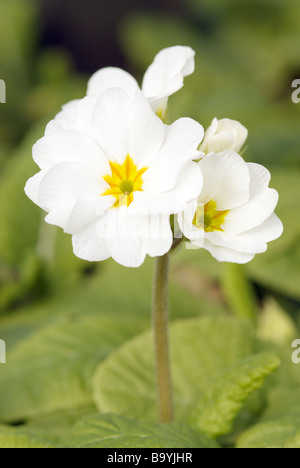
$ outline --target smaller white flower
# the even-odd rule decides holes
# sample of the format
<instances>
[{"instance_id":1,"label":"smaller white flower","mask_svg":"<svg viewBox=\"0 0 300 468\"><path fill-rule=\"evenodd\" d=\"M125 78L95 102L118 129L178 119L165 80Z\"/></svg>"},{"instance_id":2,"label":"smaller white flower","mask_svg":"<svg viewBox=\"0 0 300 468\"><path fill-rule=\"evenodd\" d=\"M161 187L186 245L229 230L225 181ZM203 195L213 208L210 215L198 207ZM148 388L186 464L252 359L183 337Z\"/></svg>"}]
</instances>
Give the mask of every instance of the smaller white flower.
<instances>
[{"instance_id":1,"label":"smaller white flower","mask_svg":"<svg viewBox=\"0 0 300 468\"><path fill-rule=\"evenodd\" d=\"M168 97L175 93L183 87L183 79L194 72L195 66L194 59L195 53L190 47L184 46L174 46L160 51L155 57L153 62L149 67L144 76L142 87L142 91L150 103L153 110L159 117L163 118L167 107ZM139 86L137 82L129 73L121 69L112 67L108 67L100 70L93 75L89 81L87 93L88 96L99 96L109 89L116 87L123 89L132 97Z\"/></svg>"},{"instance_id":2,"label":"smaller white flower","mask_svg":"<svg viewBox=\"0 0 300 468\"><path fill-rule=\"evenodd\" d=\"M183 233L195 246L206 248L219 262L246 263L252 260L256 254L265 252L267 248L267 243L280 237L283 231L282 223L274 213L278 200L278 194L276 190L269 188L270 176L269 171L259 164L247 163L236 153L232 151L227 151L220 154L211 154L207 156L198 163L203 175L204 182L202 190L197 201L189 206L183 217L179 216L179 224Z\"/></svg>"},{"instance_id":3,"label":"smaller white flower","mask_svg":"<svg viewBox=\"0 0 300 468\"><path fill-rule=\"evenodd\" d=\"M241 149L245 142L248 136L248 132L246 128L239 122L234 120L228 119L223 119L219 120L215 118L212 122L211 126L207 130L203 141L200 147L200 151L206 154L213 153L220 153L229 150L234 151L238 153Z\"/></svg>"}]
</instances>

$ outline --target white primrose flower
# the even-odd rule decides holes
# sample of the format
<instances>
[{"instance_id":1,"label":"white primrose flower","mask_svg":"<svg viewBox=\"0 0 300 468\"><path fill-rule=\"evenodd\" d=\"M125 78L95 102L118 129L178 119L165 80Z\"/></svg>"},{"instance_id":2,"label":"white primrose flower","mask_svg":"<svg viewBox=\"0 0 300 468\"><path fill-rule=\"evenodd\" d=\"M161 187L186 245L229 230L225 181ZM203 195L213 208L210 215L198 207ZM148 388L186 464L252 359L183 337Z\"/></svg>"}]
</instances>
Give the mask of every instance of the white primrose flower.
<instances>
[{"instance_id":1,"label":"white primrose flower","mask_svg":"<svg viewBox=\"0 0 300 468\"><path fill-rule=\"evenodd\" d=\"M283 231L282 223L274 213L278 200L278 193L273 189L269 188L270 174L263 166L252 163L247 163L236 153L232 151L227 151L220 154L211 154L202 159L198 164L202 172L204 181L202 189L197 201L189 206L183 216L179 216L179 224L183 233L195 246L206 248L219 262L246 263L253 259L256 254L265 252L267 248L267 243L280 237Z\"/></svg>"},{"instance_id":2,"label":"white primrose flower","mask_svg":"<svg viewBox=\"0 0 300 468\"><path fill-rule=\"evenodd\" d=\"M88 96L78 103L76 113L73 112L73 102L66 107L66 112L71 111L72 119L61 119L58 127L56 120L49 123L44 137L33 146L33 159L42 170L27 182L25 189L27 196L47 212L46 221L63 228L65 232L72 235L74 253L80 258L91 261L100 261L111 257L124 266L137 267L142 264L147 254L154 257L164 255L172 246L173 236L170 224L170 215L179 213L186 209L189 202L198 196L202 187L202 176L200 168L192 159L199 158L198 146L204 135L203 126L188 118L180 119L168 127L154 114L148 101L140 90L130 96L122 89L115 88L104 92L100 97Z\"/></svg>"},{"instance_id":3,"label":"white primrose flower","mask_svg":"<svg viewBox=\"0 0 300 468\"><path fill-rule=\"evenodd\" d=\"M190 47L182 46L174 46L160 51L156 56L153 62L145 73L142 85L142 91L149 101L155 113L163 118L167 107L168 97L175 93L183 87L183 79L194 72L195 66L194 59L195 53ZM99 96L108 89L116 87L124 89L132 97L139 86L135 78L122 69L111 67L98 70L90 79L88 84L87 95L92 96Z\"/></svg>"},{"instance_id":4,"label":"white primrose flower","mask_svg":"<svg viewBox=\"0 0 300 468\"><path fill-rule=\"evenodd\" d=\"M227 150L231 150L239 153L246 140L248 136L248 132L246 128L239 122L234 120L228 119L223 119L219 120L215 118L210 126L205 133L204 139L200 147L200 151L206 154L213 153L220 153Z\"/></svg>"}]
</instances>

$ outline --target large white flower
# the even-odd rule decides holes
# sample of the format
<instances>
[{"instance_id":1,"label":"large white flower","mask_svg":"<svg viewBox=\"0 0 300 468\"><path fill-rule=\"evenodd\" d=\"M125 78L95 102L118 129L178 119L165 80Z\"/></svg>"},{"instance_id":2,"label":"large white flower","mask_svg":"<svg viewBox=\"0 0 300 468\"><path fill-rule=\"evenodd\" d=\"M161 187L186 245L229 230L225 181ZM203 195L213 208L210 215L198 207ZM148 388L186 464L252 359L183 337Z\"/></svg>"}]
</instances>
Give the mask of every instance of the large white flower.
<instances>
[{"instance_id":1,"label":"large white flower","mask_svg":"<svg viewBox=\"0 0 300 468\"><path fill-rule=\"evenodd\" d=\"M241 149L245 142L248 136L248 132L246 128L239 122L234 120L228 119L223 119L219 120L215 118L210 126L205 133L204 139L200 147L201 151L206 154L213 153L220 153L224 151L230 150L234 151L238 153Z\"/></svg>"},{"instance_id":2,"label":"large white flower","mask_svg":"<svg viewBox=\"0 0 300 468\"><path fill-rule=\"evenodd\" d=\"M198 200L191 204L185 212L183 217L179 215L179 223L183 233L195 246L204 247L220 262L246 263L253 259L256 254L265 252L267 248L267 243L280 237L283 230L282 223L274 213L278 198L276 190L269 188L270 174L262 165L247 163L236 153L232 151L227 151L220 154L211 154L207 156L198 163L203 175L204 183Z\"/></svg>"},{"instance_id":3,"label":"large white flower","mask_svg":"<svg viewBox=\"0 0 300 468\"><path fill-rule=\"evenodd\" d=\"M99 261L111 257L124 266L137 267L143 263L146 255L161 256L170 250L173 239L170 223L170 214L180 213L187 208L187 204L198 196L202 186L202 173L193 159L199 158L198 146L203 137L204 131L201 125L189 118L181 119L167 127L153 112L149 103L140 90L130 96L122 89L115 88L105 92L99 97L89 96L76 104L76 113L71 102L65 109L71 113L70 119L49 122L45 136L33 147L33 158L42 170L27 182L25 190L27 195L48 213L46 221L61 227L72 236L74 252L78 257L91 261Z\"/></svg>"}]
</instances>

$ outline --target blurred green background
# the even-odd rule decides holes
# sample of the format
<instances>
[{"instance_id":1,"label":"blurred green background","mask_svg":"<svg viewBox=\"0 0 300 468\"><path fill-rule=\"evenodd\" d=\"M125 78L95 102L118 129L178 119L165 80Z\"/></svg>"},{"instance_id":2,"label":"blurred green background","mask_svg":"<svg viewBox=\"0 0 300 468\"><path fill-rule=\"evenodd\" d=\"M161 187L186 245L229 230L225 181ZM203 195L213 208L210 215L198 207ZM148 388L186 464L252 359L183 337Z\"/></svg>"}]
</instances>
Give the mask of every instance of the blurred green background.
<instances>
[{"instance_id":1,"label":"blurred green background","mask_svg":"<svg viewBox=\"0 0 300 468\"><path fill-rule=\"evenodd\" d=\"M300 337L300 231L299 212L300 190L300 106L291 101L293 79L300 78L300 4L298 0L196 0L149 2L68 2L41 2L26 0L0 0L0 76L7 84L7 104L0 104L0 335L7 345L7 365L0 364L0 422L36 428L62 434L82 415L99 408L97 392L92 383L92 377L98 365L124 342L150 327L150 306L153 262L149 259L139 271L125 269L109 261L102 264L90 264L73 257L70 237L43 222L44 213L24 196L25 181L38 170L31 159L31 146L42 136L46 124L66 102L84 96L88 75L104 65L123 66L140 80L158 50L173 45L190 45L196 52L196 72L185 81L184 89L170 99L169 115L172 121L183 116L193 117L207 127L214 117L238 119L250 130L245 159L266 165L272 174L272 186L279 191L280 199L277 211L285 226L284 236L269 246L268 252L244 267L219 264L204 251L183 250L172 259L171 319L236 317L239 323L249 322L259 338L271 341L287 355L286 367L290 369L291 340ZM300 380L300 366L292 366L293 378L282 377L280 387L286 400L286 391L291 391L296 399ZM267 401L246 419L245 426L263 414ZM228 337L220 336L226 346Z\"/></svg>"}]
</instances>

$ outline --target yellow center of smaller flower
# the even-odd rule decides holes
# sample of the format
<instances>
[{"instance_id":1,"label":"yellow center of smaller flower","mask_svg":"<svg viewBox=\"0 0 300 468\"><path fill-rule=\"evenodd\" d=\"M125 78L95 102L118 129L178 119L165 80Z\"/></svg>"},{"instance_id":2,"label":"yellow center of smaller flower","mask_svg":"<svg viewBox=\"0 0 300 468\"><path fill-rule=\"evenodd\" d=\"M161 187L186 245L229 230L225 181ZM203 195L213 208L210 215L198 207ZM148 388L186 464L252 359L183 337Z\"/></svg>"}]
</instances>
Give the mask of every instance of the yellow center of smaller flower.
<instances>
[{"instance_id":1,"label":"yellow center of smaller flower","mask_svg":"<svg viewBox=\"0 0 300 468\"><path fill-rule=\"evenodd\" d=\"M224 224L226 217L230 210L218 211L216 209L217 204L213 199L203 206L197 208L194 218L193 223L198 229L203 229L207 232L212 232L216 231L223 232L222 225Z\"/></svg>"},{"instance_id":2,"label":"yellow center of smaller flower","mask_svg":"<svg viewBox=\"0 0 300 468\"><path fill-rule=\"evenodd\" d=\"M148 168L146 167L138 170L131 157L128 155L122 165L110 161L111 175L104 176L103 178L110 187L105 192L100 195L105 196L113 196L116 200L113 207L128 206L132 203L134 192L138 191L142 191L143 181L142 177Z\"/></svg>"}]
</instances>

